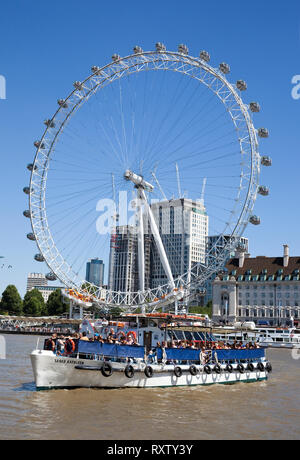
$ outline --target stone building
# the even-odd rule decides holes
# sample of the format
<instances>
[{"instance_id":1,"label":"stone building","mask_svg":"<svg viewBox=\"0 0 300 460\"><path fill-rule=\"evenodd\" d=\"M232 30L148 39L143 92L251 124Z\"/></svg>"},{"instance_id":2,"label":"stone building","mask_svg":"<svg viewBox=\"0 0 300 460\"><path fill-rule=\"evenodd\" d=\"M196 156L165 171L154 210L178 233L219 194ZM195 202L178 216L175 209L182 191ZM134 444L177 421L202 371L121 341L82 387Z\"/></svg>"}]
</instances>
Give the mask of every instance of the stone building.
<instances>
[{"instance_id":1,"label":"stone building","mask_svg":"<svg viewBox=\"0 0 300 460\"><path fill-rule=\"evenodd\" d=\"M300 319L300 256L289 257L289 246L284 245L283 255L279 257L270 257L260 256L253 258L241 251L226 264L224 272L218 275L213 282L213 321L231 323L238 321L252 321L257 324L282 325L290 325L293 321L296 325Z\"/></svg>"}]
</instances>

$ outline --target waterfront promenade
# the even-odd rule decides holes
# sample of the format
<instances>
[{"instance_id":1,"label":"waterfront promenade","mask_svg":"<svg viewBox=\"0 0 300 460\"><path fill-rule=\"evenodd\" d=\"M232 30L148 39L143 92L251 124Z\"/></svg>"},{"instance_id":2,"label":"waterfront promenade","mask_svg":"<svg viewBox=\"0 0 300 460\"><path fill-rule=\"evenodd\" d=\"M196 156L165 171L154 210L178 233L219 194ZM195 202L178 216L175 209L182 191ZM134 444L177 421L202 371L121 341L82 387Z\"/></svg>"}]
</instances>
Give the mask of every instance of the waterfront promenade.
<instances>
[{"instance_id":1,"label":"waterfront promenade","mask_svg":"<svg viewBox=\"0 0 300 460\"><path fill-rule=\"evenodd\" d=\"M76 332L78 331L81 320L77 320L57 317L34 317L12 316L8 316L0 315L0 333L5 334L41 335L49 335L54 333L63 334Z\"/></svg>"}]
</instances>

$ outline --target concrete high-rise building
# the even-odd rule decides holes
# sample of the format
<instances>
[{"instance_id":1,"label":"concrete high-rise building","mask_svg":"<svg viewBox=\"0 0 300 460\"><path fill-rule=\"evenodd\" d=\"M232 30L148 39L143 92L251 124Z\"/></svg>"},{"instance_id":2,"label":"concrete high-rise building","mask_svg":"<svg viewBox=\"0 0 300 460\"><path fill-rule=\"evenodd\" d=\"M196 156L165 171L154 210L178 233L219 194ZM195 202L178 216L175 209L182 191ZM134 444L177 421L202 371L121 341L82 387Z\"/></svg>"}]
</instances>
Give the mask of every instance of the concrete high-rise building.
<instances>
[{"instance_id":1,"label":"concrete high-rise building","mask_svg":"<svg viewBox=\"0 0 300 460\"><path fill-rule=\"evenodd\" d=\"M104 265L103 261L98 258L94 258L87 262L86 267L86 281L87 281L95 285L100 287L103 286L104 282Z\"/></svg>"},{"instance_id":2,"label":"concrete high-rise building","mask_svg":"<svg viewBox=\"0 0 300 460\"><path fill-rule=\"evenodd\" d=\"M48 282L44 274L40 273L29 273L27 277L27 292L36 287L41 287L48 286Z\"/></svg>"},{"instance_id":3,"label":"concrete high-rise building","mask_svg":"<svg viewBox=\"0 0 300 460\"><path fill-rule=\"evenodd\" d=\"M164 201L152 204L151 207L166 253L169 262L173 277L176 278L190 270L197 262L205 263L206 238L208 233L208 227L209 219L203 202L183 198L174 200ZM154 241L151 241L151 270L150 283L152 288L166 284L168 281L164 270Z\"/></svg>"},{"instance_id":4,"label":"concrete high-rise building","mask_svg":"<svg viewBox=\"0 0 300 460\"><path fill-rule=\"evenodd\" d=\"M177 278L192 268L194 264L205 261L206 238L208 233L208 217L203 202L183 198L174 200L163 201L151 204L151 208L166 254L172 272L173 278ZM116 226L111 238L109 278L108 286L110 290L124 292L137 292L140 288L138 268L138 238L137 229L132 226ZM151 230L148 216L144 212L144 253L145 289L152 288L167 284L168 280L159 255Z\"/></svg>"},{"instance_id":5,"label":"concrete high-rise building","mask_svg":"<svg viewBox=\"0 0 300 460\"><path fill-rule=\"evenodd\" d=\"M114 291L127 292L135 292L139 290L138 261L138 239L135 226L117 226L114 233L111 238L109 277L108 288ZM149 288L150 266L150 251L149 236L145 234L144 239L145 272L145 288Z\"/></svg>"}]
</instances>

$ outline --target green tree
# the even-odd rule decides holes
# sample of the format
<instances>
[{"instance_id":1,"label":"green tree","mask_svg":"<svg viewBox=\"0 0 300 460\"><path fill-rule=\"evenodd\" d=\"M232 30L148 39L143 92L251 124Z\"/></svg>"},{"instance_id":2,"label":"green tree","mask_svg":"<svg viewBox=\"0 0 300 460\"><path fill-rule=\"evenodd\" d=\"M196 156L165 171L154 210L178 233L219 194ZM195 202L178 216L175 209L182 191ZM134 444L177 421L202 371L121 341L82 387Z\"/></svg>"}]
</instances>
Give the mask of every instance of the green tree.
<instances>
[{"instance_id":1,"label":"green tree","mask_svg":"<svg viewBox=\"0 0 300 460\"><path fill-rule=\"evenodd\" d=\"M0 303L0 311L2 314L17 315L21 315L22 313L22 300L20 295L17 289L14 285L8 285L2 294L2 299Z\"/></svg>"},{"instance_id":2,"label":"green tree","mask_svg":"<svg viewBox=\"0 0 300 460\"><path fill-rule=\"evenodd\" d=\"M206 314L211 318L212 314L212 302L210 299L205 306L194 306L189 308L189 313Z\"/></svg>"},{"instance_id":3,"label":"green tree","mask_svg":"<svg viewBox=\"0 0 300 460\"><path fill-rule=\"evenodd\" d=\"M48 315L53 316L59 316L67 312L69 308L69 303L63 299L63 297L60 289L56 289L55 291L51 293L48 299L47 303L47 307Z\"/></svg>"},{"instance_id":4,"label":"green tree","mask_svg":"<svg viewBox=\"0 0 300 460\"><path fill-rule=\"evenodd\" d=\"M38 289L32 289L25 294L23 302L23 313L29 316L42 316L45 312L45 305L43 297L41 293Z\"/></svg>"}]
</instances>

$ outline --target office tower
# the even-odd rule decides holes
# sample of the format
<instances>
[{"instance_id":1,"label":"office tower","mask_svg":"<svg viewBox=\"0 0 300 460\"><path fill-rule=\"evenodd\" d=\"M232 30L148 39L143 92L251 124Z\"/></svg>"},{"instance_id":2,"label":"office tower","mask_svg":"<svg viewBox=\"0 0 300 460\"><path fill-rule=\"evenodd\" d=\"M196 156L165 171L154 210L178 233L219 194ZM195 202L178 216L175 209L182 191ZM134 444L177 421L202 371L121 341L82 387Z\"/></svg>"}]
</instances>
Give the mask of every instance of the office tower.
<instances>
[{"instance_id":1,"label":"office tower","mask_svg":"<svg viewBox=\"0 0 300 460\"><path fill-rule=\"evenodd\" d=\"M104 282L104 265L103 261L98 258L94 258L87 262L86 267L86 281L87 281L97 286L103 286Z\"/></svg>"},{"instance_id":2,"label":"office tower","mask_svg":"<svg viewBox=\"0 0 300 460\"><path fill-rule=\"evenodd\" d=\"M27 292L36 287L41 286L48 286L48 282L44 274L40 273L29 273L27 277Z\"/></svg>"},{"instance_id":3,"label":"office tower","mask_svg":"<svg viewBox=\"0 0 300 460\"><path fill-rule=\"evenodd\" d=\"M190 270L197 263L205 263L205 257L206 238L208 233L208 225L209 219L204 205L202 201L195 201L184 198L179 199L164 201L152 204L151 207L166 253L169 262L173 277L176 278ZM151 242L151 273L150 282L152 288L166 284L168 281L162 265L160 259L156 246L152 237Z\"/></svg>"}]
</instances>

